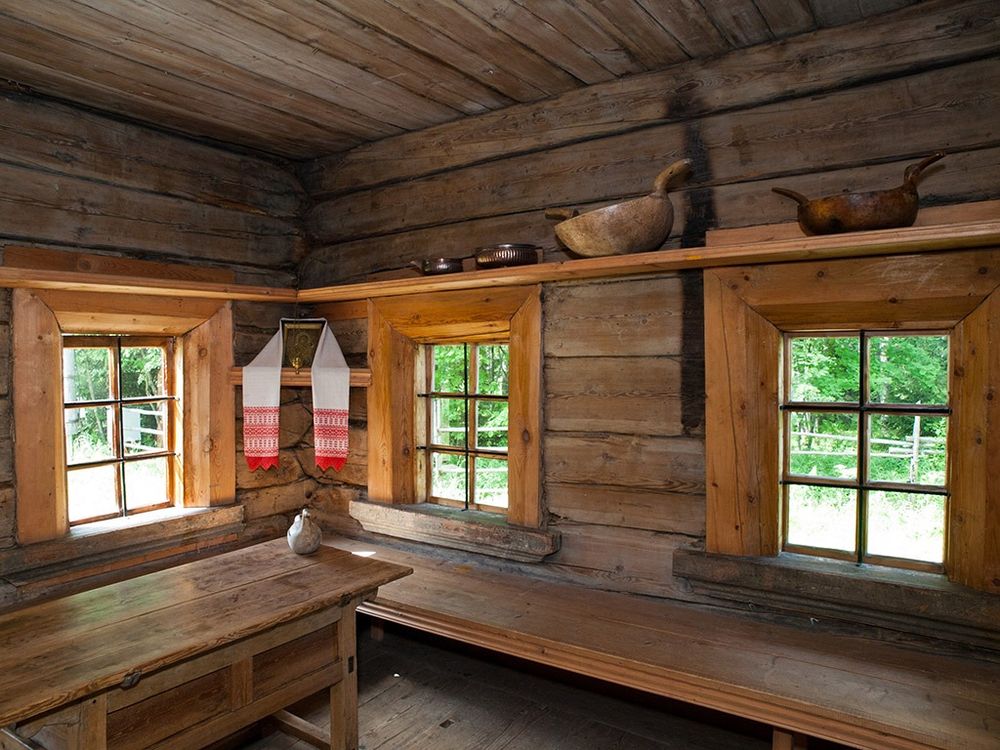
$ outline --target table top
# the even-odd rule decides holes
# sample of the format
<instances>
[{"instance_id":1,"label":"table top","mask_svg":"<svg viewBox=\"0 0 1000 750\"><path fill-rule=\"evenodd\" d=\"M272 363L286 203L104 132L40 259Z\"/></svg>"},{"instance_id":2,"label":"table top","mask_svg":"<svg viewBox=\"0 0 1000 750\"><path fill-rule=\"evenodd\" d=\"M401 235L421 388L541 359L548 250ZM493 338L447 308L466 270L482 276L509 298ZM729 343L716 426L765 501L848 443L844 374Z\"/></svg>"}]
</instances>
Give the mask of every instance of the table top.
<instances>
[{"instance_id":1,"label":"table top","mask_svg":"<svg viewBox=\"0 0 1000 750\"><path fill-rule=\"evenodd\" d=\"M318 611L347 604L350 600L373 593L379 586L412 573L412 569L323 546L314 555L302 556L292 553L282 538L21 609L0 616L0 727L120 684L127 673L139 670L145 674Z\"/></svg>"}]
</instances>

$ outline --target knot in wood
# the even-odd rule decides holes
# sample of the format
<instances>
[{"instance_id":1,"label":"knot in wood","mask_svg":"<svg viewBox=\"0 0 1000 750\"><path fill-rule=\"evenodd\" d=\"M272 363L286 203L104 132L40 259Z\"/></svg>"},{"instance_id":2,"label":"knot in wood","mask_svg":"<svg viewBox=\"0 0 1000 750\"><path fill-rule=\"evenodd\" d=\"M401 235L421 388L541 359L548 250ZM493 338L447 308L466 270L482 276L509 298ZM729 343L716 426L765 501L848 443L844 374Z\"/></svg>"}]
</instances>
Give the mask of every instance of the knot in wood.
<instances>
[{"instance_id":1,"label":"knot in wood","mask_svg":"<svg viewBox=\"0 0 1000 750\"><path fill-rule=\"evenodd\" d=\"M205 358L207 357L209 353L207 347L199 347L198 352L199 359L200 358Z\"/></svg>"},{"instance_id":2,"label":"knot in wood","mask_svg":"<svg viewBox=\"0 0 1000 750\"><path fill-rule=\"evenodd\" d=\"M120 684L121 689L129 689L138 684L142 677L142 672L138 668L126 674L123 678Z\"/></svg>"},{"instance_id":3,"label":"knot in wood","mask_svg":"<svg viewBox=\"0 0 1000 750\"><path fill-rule=\"evenodd\" d=\"M531 442L531 433L526 427L522 432L522 441L527 444Z\"/></svg>"}]
</instances>

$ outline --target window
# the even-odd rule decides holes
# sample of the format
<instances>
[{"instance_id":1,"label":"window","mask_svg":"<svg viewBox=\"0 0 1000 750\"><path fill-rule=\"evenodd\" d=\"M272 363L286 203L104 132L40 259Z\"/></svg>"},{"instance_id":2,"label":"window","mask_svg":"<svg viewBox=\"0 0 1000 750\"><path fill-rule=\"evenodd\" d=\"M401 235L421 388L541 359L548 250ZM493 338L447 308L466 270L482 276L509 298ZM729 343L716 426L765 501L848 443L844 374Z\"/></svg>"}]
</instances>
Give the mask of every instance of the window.
<instances>
[{"instance_id":1,"label":"window","mask_svg":"<svg viewBox=\"0 0 1000 750\"><path fill-rule=\"evenodd\" d=\"M439 504L495 512L505 512L508 506L508 420L509 346L503 343L427 345L423 408L428 440L424 452L427 501Z\"/></svg>"},{"instance_id":2,"label":"window","mask_svg":"<svg viewBox=\"0 0 1000 750\"><path fill-rule=\"evenodd\" d=\"M173 339L112 336L63 336L63 423L65 432L68 516L70 526L170 506L181 493L175 484L176 418L177 399L172 375Z\"/></svg>"},{"instance_id":3,"label":"window","mask_svg":"<svg viewBox=\"0 0 1000 750\"><path fill-rule=\"evenodd\" d=\"M705 270L706 446L706 552L772 558L784 550L783 531L794 545L832 544L806 536L796 517L803 487L823 483L809 477L812 460L795 440L805 439L811 414L826 413L822 451L853 456L843 470L825 469L832 489L868 506L866 538L858 545L858 525L840 533L855 539L831 545L866 552L868 562L898 562L900 555L926 566L938 565L953 582L1000 594L1000 472L1000 258L1000 250L968 250L755 265ZM839 338L857 338L857 378L844 376L854 389L852 393L829 391L815 409L798 407L820 397L817 393L784 392L783 379L790 388L816 388L809 378L781 372L783 346L821 346L794 342L837 331L854 331ZM899 365L899 353L906 347L924 347L938 351L925 361L930 390L898 389L891 377L908 369ZM942 528L927 535L924 551L901 551L893 536L881 534L875 525L914 526L914 518L926 514ZM864 398L861 378L870 381ZM844 401L843 410L825 405Z\"/></svg>"},{"instance_id":4,"label":"window","mask_svg":"<svg viewBox=\"0 0 1000 750\"><path fill-rule=\"evenodd\" d=\"M17 536L20 545L64 538L73 523L170 505L201 509L235 503L235 406L230 375L232 367L232 305L216 299L15 289L12 321L14 348L18 355L13 364Z\"/></svg>"},{"instance_id":5,"label":"window","mask_svg":"<svg viewBox=\"0 0 1000 750\"><path fill-rule=\"evenodd\" d=\"M784 341L782 488L783 550L900 567L941 570L945 549L947 435L949 418L947 333L906 334L862 331L858 333L785 334Z\"/></svg>"}]
</instances>

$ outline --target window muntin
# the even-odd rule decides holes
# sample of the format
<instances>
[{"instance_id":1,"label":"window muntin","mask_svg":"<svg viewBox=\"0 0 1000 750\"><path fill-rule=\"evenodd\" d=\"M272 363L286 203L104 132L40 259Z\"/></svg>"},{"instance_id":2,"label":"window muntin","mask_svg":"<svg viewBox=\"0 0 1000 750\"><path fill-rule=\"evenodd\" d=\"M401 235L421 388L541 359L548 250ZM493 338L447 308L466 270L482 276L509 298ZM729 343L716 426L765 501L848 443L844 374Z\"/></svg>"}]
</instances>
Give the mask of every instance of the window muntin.
<instances>
[{"instance_id":1,"label":"window muntin","mask_svg":"<svg viewBox=\"0 0 1000 750\"><path fill-rule=\"evenodd\" d=\"M429 502L457 507L503 513L508 509L509 349L506 343L464 343L460 344L431 344L426 347L425 391L419 395L425 403L427 445L422 446L425 459L425 496Z\"/></svg>"},{"instance_id":2,"label":"window muntin","mask_svg":"<svg viewBox=\"0 0 1000 750\"><path fill-rule=\"evenodd\" d=\"M171 506L175 497L176 421L175 410L177 400L173 386L173 339L163 338L119 336L68 335L63 337L63 419L66 447L68 511L71 526Z\"/></svg>"},{"instance_id":3,"label":"window muntin","mask_svg":"<svg viewBox=\"0 0 1000 750\"><path fill-rule=\"evenodd\" d=\"M782 404L782 458L783 546L785 550L865 562L940 571L944 560L945 521L947 513L946 440L950 410L947 385L948 367L948 335L938 332L905 333L866 331L822 334L786 334L784 341L784 378Z\"/></svg>"}]
</instances>

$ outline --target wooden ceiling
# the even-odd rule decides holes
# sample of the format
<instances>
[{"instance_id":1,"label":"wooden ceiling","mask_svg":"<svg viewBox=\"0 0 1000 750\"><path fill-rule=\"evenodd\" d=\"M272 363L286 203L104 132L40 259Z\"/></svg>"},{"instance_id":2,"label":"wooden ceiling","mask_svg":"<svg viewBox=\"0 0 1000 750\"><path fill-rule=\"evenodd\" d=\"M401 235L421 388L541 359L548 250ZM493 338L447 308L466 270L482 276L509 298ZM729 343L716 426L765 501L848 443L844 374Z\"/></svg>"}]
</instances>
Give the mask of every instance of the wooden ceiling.
<instances>
[{"instance_id":1,"label":"wooden ceiling","mask_svg":"<svg viewBox=\"0 0 1000 750\"><path fill-rule=\"evenodd\" d=\"M0 0L0 77L30 89L181 132L297 159L328 155L392 135L523 102L532 102L580 87L855 20L911 4L912 0Z\"/></svg>"}]
</instances>

